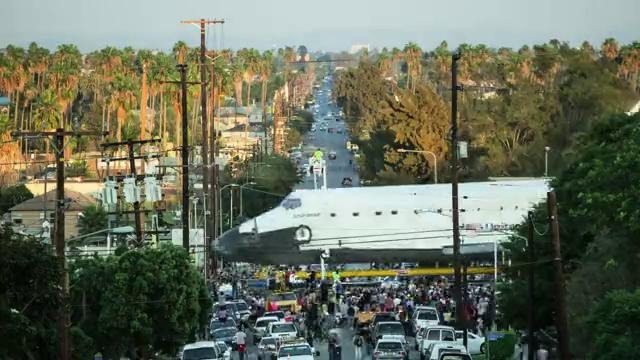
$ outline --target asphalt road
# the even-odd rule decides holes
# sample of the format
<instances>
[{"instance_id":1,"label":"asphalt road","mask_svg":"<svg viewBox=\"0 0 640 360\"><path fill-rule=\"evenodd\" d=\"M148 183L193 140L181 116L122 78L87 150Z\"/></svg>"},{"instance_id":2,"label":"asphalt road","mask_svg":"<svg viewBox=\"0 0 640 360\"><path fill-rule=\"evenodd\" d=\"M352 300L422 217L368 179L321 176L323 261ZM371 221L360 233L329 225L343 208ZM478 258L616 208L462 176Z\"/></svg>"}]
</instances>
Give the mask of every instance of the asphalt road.
<instances>
[{"instance_id":1,"label":"asphalt road","mask_svg":"<svg viewBox=\"0 0 640 360\"><path fill-rule=\"evenodd\" d=\"M355 360L355 351L353 341L354 332L345 324L338 331L340 335L340 339L342 342L342 360ZM314 343L314 348L320 352L320 356L315 358L317 360L329 360L328 350L328 346L326 342L322 342L320 343ZM248 333L249 340L248 352L248 356L245 356L245 360L253 360L257 359L257 351L252 339L252 334ZM419 359L419 353L413 349L409 349L410 360L415 360ZM361 360L370 360L372 351L370 349L369 353L363 348ZM410 345L414 344L414 340L411 336L408 340ZM235 358L233 359L238 359L237 354L234 354Z\"/></svg>"},{"instance_id":2,"label":"asphalt road","mask_svg":"<svg viewBox=\"0 0 640 360\"><path fill-rule=\"evenodd\" d=\"M346 177L352 178L354 187L359 185L359 179L352 153L346 149L346 143L348 139L346 132L346 126L343 121L336 121L337 115L339 111L335 104L331 102L331 96L328 91L331 90L333 85L331 81L324 81L320 89L316 90L315 97L316 102L319 106L318 111L314 118L316 126L316 131L308 133L304 140L303 154L305 154L302 161L303 163L307 162L308 156L319 148L323 151L327 166L327 182L328 188L335 188L342 187L342 180ZM299 184L296 188L301 189L314 189L313 177L309 176L304 178L303 182ZM320 130L322 123L327 124L326 128L335 128L336 132L332 133ZM329 153L335 151L337 156L335 160L328 159ZM322 180L319 176L318 181L318 188L320 188ZM336 129L342 129L342 133L338 134ZM353 164L348 164L351 159ZM331 116L327 116L330 112Z\"/></svg>"}]
</instances>

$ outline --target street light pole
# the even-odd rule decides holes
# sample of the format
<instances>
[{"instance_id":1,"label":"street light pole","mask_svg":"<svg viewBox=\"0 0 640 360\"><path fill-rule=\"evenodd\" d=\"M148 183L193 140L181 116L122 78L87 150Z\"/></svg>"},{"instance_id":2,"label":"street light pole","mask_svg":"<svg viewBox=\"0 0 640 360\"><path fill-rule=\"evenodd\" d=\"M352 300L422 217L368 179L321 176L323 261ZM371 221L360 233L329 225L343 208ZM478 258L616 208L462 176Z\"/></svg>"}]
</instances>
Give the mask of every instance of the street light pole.
<instances>
[{"instance_id":1,"label":"street light pole","mask_svg":"<svg viewBox=\"0 0 640 360\"><path fill-rule=\"evenodd\" d=\"M437 157L435 153L427 150L415 150L401 149L396 150L401 153L414 153L427 154L432 156L434 160L434 184L438 184L438 174Z\"/></svg>"},{"instance_id":2,"label":"street light pole","mask_svg":"<svg viewBox=\"0 0 640 360\"><path fill-rule=\"evenodd\" d=\"M548 177L548 154L551 148L549 146L545 146L545 167L544 176L545 178Z\"/></svg>"}]
</instances>

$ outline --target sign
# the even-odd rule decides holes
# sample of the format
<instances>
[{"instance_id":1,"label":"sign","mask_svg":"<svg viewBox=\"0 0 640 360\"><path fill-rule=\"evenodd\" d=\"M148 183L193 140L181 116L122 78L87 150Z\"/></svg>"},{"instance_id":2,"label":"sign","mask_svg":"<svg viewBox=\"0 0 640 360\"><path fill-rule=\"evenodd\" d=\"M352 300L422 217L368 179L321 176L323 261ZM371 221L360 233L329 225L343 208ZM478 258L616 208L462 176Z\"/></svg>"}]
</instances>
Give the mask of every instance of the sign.
<instances>
[{"instance_id":1,"label":"sign","mask_svg":"<svg viewBox=\"0 0 640 360\"><path fill-rule=\"evenodd\" d=\"M489 341L496 341L504 337L504 334L495 332L490 332L489 334L488 332L488 337Z\"/></svg>"}]
</instances>

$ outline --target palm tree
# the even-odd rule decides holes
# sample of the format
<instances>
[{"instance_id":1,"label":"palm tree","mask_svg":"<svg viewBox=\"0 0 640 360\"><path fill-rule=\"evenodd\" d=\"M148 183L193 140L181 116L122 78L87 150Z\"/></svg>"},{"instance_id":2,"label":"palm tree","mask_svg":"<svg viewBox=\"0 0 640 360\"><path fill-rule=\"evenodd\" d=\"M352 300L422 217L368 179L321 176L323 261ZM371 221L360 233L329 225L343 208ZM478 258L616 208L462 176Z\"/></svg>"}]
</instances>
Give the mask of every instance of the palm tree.
<instances>
[{"instance_id":1,"label":"palm tree","mask_svg":"<svg viewBox=\"0 0 640 360\"><path fill-rule=\"evenodd\" d=\"M416 43L410 42L405 46L403 51L408 68L408 75L407 88L410 89L415 94L416 83L418 78L422 72L421 68L421 64L422 50Z\"/></svg>"},{"instance_id":2,"label":"palm tree","mask_svg":"<svg viewBox=\"0 0 640 360\"><path fill-rule=\"evenodd\" d=\"M64 120L70 113L69 105L76 95L79 79L81 67L81 61L82 57L76 45L64 44L59 46L53 56L53 60L49 74L49 78L51 85L55 90L63 112L65 116L62 119L60 126L64 126Z\"/></svg>"},{"instance_id":3,"label":"palm tree","mask_svg":"<svg viewBox=\"0 0 640 360\"><path fill-rule=\"evenodd\" d=\"M267 91L268 89L267 84L272 72L273 60L273 55L271 51L265 51L262 56L259 63L259 74L261 82L261 95L262 117L265 139L266 142L267 133L268 132L266 119L267 119L266 113ZM265 148L266 150L266 143Z\"/></svg>"},{"instance_id":4,"label":"palm tree","mask_svg":"<svg viewBox=\"0 0 640 360\"><path fill-rule=\"evenodd\" d=\"M45 89L39 96L36 101L35 107L34 130L52 130L59 126L62 120L62 107L54 89ZM50 142L46 140L46 153L48 158L50 151Z\"/></svg>"},{"instance_id":5,"label":"palm tree","mask_svg":"<svg viewBox=\"0 0 640 360\"><path fill-rule=\"evenodd\" d=\"M383 78L387 78L393 74L393 61L392 56L389 52L387 48L383 48L379 55L377 60L380 71Z\"/></svg>"},{"instance_id":6,"label":"palm tree","mask_svg":"<svg viewBox=\"0 0 640 360\"><path fill-rule=\"evenodd\" d=\"M613 38L607 38L602 45L601 50L601 55L605 58L609 60L613 60L618 57L619 47L618 42Z\"/></svg>"},{"instance_id":7,"label":"palm tree","mask_svg":"<svg viewBox=\"0 0 640 360\"><path fill-rule=\"evenodd\" d=\"M240 59L236 57L231 64L230 69L231 75L232 75L235 93L235 99L236 107L242 107L242 89L244 73L244 65Z\"/></svg>"},{"instance_id":8,"label":"palm tree","mask_svg":"<svg viewBox=\"0 0 640 360\"><path fill-rule=\"evenodd\" d=\"M116 109L117 123L116 138L119 143L122 139L122 131L124 122L126 118L127 112L133 105L136 99L137 88L135 80L123 74L116 74L113 82L114 90L112 98Z\"/></svg>"}]
</instances>

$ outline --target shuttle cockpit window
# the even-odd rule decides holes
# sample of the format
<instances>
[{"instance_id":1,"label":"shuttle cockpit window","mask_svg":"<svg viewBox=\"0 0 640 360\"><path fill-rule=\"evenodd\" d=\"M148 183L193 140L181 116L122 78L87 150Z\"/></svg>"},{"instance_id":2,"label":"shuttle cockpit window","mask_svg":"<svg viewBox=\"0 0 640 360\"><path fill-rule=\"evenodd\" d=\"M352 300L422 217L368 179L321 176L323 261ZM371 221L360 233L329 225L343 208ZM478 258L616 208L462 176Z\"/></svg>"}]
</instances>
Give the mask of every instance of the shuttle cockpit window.
<instances>
[{"instance_id":1,"label":"shuttle cockpit window","mask_svg":"<svg viewBox=\"0 0 640 360\"><path fill-rule=\"evenodd\" d=\"M301 206L301 199L297 198L286 198L281 204L281 206L288 210L297 208Z\"/></svg>"}]
</instances>

